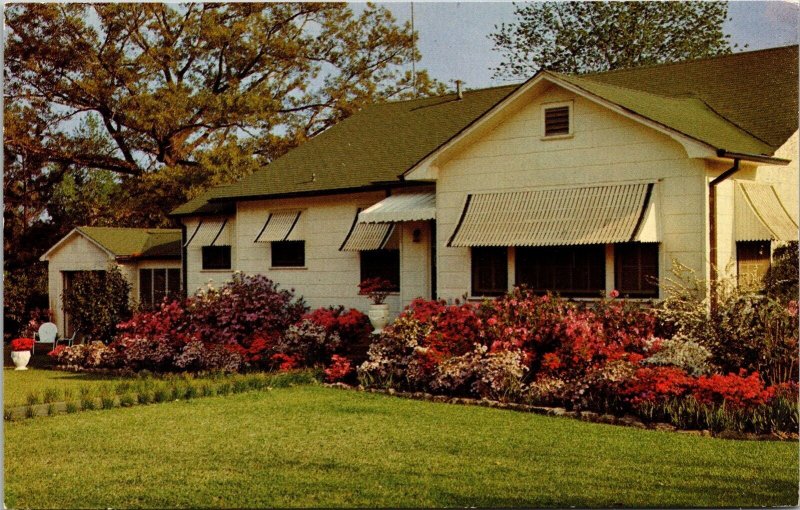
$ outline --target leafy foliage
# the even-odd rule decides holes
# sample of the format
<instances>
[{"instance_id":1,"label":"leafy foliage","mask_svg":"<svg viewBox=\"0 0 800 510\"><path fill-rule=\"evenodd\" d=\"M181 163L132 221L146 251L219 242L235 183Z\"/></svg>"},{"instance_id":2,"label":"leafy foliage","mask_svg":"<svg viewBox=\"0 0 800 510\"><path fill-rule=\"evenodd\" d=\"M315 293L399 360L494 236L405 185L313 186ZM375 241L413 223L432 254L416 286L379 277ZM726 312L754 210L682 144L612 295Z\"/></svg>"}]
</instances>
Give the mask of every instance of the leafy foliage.
<instances>
[{"instance_id":1,"label":"leafy foliage","mask_svg":"<svg viewBox=\"0 0 800 510\"><path fill-rule=\"evenodd\" d=\"M63 292L63 304L65 313L69 314L70 320L74 328L93 340L108 342L115 336L117 323L129 318L130 314L129 297L130 285L117 267L113 266L104 271L85 271L75 273L71 286Z\"/></svg>"},{"instance_id":2,"label":"leafy foliage","mask_svg":"<svg viewBox=\"0 0 800 510\"><path fill-rule=\"evenodd\" d=\"M722 27L727 17L727 2L587 2L567 1L563 2L534 2L515 5L515 22L494 27L496 31L489 36L494 43L494 49L502 53L504 59L495 70L495 77L528 78L541 69L559 72L595 72L678 61L727 53L731 51Z\"/></svg>"},{"instance_id":3,"label":"leafy foliage","mask_svg":"<svg viewBox=\"0 0 800 510\"><path fill-rule=\"evenodd\" d=\"M784 303L788 303L793 300L798 301L798 276L800 256L798 252L798 241L793 241L776 248L773 254L773 262L764 278L764 283L766 294L770 297Z\"/></svg>"},{"instance_id":4,"label":"leafy foliage","mask_svg":"<svg viewBox=\"0 0 800 510\"><path fill-rule=\"evenodd\" d=\"M15 114L7 118L6 142L14 155L29 154L43 162L134 176L153 173L146 178L125 180L134 192L150 191L141 205L155 204L167 210L212 184L239 178L369 104L391 98L411 97L413 82L422 95L441 89L422 69L413 77L404 64L420 58L413 49L410 25L399 25L386 8L369 5L357 15L345 4L319 3L254 3L246 4L167 4L19 5L6 10L8 36L5 47L8 102ZM166 203L151 201L159 188L169 189ZM166 182L149 178L155 175L166 177Z\"/></svg>"},{"instance_id":5,"label":"leafy foliage","mask_svg":"<svg viewBox=\"0 0 800 510\"><path fill-rule=\"evenodd\" d=\"M712 355L710 361L723 372L736 372L741 368L762 374L770 383L779 383L797 379L798 349L798 327L796 303L784 304L770 297L755 296L739 290L733 279L720 279L717 288L718 307L715 312L710 314L705 282L680 264L673 266L673 277L665 281L666 297L657 309L659 335L665 337L679 336L694 340L709 350Z\"/></svg>"}]
</instances>

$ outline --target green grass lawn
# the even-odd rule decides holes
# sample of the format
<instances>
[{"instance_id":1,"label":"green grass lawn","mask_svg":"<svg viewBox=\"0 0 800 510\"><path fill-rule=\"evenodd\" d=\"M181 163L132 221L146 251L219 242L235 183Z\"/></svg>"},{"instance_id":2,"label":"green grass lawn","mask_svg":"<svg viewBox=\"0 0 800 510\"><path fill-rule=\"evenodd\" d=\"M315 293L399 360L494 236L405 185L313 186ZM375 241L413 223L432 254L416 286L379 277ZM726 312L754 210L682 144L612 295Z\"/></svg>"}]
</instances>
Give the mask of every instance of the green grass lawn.
<instances>
[{"instance_id":1,"label":"green grass lawn","mask_svg":"<svg viewBox=\"0 0 800 510\"><path fill-rule=\"evenodd\" d=\"M797 505L798 443L730 441L627 428L485 408L446 405L307 385L273 390L43 418L5 423L5 476L7 504L11 507L101 507L496 506L732 506Z\"/></svg>"},{"instance_id":2,"label":"green grass lawn","mask_svg":"<svg viewBox=\"0 0 800 510\"><path fill-rule=\"evenodd\" d=\"M59 395L63 396L63 389L71 390L76 396L82 386L89 386L98 388L104 386L111 388L124 378L84 373L69 372L54 370L32 369L24 371L16 371L12 368L3 368L3 395L4 407L27 405L27 396L32 393L42 396L47 389L54 389L59 390Z\"/></svg>"}]
</instances>

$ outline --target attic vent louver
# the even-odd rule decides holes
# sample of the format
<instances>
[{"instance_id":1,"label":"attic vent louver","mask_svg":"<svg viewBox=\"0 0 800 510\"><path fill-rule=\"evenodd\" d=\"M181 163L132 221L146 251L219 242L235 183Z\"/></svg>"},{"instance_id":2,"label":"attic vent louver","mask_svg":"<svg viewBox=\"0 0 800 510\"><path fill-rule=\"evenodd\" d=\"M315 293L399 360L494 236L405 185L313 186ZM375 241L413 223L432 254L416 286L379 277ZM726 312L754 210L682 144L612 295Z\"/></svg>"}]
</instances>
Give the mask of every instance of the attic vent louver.
<instances>
[{"instance_id":1,"label":"attic vent louver","mask_svg":"<svg viewBox=\"0 0 800 510\"><path fill-rule=\"evenodd\" d=\"M561 107L545 108L545 136L564 135L570 133L570 117L569 119L570 109L568 106L559 106Z\"/></svg>"}]
</instances>

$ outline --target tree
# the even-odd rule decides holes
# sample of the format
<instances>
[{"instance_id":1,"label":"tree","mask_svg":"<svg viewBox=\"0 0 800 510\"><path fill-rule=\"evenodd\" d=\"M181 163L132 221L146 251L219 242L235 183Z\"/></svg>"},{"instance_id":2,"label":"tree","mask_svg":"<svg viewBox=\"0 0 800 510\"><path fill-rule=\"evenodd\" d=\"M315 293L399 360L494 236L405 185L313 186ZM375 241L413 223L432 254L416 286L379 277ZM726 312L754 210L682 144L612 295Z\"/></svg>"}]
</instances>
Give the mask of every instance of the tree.
<instances>
[{"instance_id":1,"label":"tree","mask_svg":"<svg viewBox=\"0 0 800 510\"><path fill-rule=\"evenodd\" d=\"M344 3L301 3L81 4L16 4L6 8L7 37L5 55L6 105L18 113L5 119L5 146L14 156L38 159L44 166L113 171L124 187L149 200L134 202L152 210L129 221L150 226L165 221L164 213L212 184L231 181L251 171L372 102L411 96L413 77L407 64L418 57L409 25L399 26L387 9L369 5L357 16ZM421 71L416 76L418 94L442 90ZM152 186L165 186L170 193L154 192Z\"/></svg>"},{"instance_id":2,"label":"tree","mask_svg":"<svg viewBox=\"0 0 800 510\"><path fill-rule=\"evenodd\" d=\"M44 143L38 144L22 136L13 136L8 143L40 155L49 161L137 175L162 165L198 166L197 151L230 144L245 136L268 142L254 151L271 157L276 147L273 139L294 140L309 138L371 101L409 94L411 76L402 69L413 58L411 30L398 26L388 10L370 5L358 18L343 4L317 3L221 4L169 4L13 5L5 13L9 30L6 53L7 90L11 99L43 109L52 125L44 133ZM85 114L95 115L104 136L91 139L69 131L69 120Z\"/></svg>"},{"instance_id":3,"label":"tree","mask_svg":"<svg viewBox=\"0 0 800 510\"><path fill-rule=\"evenodd\" d=\"M594 72L671 62L730 53L729 35L723 34L722 26L727 16L727 2L581 2L538 2L515 5L516 22L495 26L496 31L488 36L494 43L494 50L503 53L503 61L495 70L495 77L528 78L540 70L575 73Z\"/></svg>"}]
</instances>

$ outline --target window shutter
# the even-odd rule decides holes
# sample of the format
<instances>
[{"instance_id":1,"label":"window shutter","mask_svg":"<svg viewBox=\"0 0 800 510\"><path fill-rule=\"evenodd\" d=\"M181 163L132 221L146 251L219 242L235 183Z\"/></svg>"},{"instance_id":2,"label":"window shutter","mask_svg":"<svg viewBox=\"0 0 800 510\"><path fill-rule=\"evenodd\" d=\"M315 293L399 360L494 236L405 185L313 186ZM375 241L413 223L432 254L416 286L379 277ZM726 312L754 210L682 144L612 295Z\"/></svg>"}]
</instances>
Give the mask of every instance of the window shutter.
<instances>
[{"instance_id":1,"label":"window shutter","mask_svg":"<svg viewBox=\"0 0 800 510\"><path fill-rule=\"evenodd\" d=\"M569 129L569 106L562 106L564 107L546 108L545 111L545 136L549 136L565 134L569 134L570 130Z\"/></svg>"}]
</instances>

